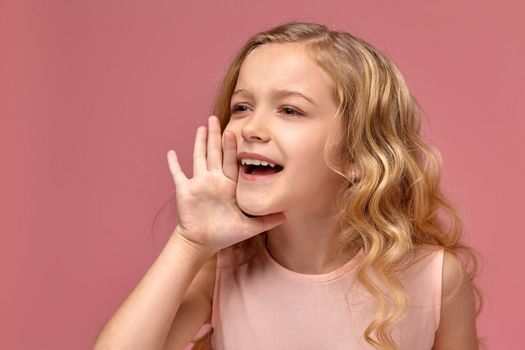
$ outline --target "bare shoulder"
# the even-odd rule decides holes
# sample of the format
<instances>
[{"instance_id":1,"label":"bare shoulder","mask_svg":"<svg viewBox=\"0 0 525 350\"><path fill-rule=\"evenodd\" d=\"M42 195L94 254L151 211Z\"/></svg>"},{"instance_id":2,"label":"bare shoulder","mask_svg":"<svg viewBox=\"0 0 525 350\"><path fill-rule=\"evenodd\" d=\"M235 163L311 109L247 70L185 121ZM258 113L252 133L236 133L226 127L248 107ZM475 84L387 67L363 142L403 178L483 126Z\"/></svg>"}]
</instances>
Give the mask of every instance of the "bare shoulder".
<instances>
[{"instance_id":1,"label":"bare shoulder","mask_svg":"<svg viewBox=\"0 0 525 350\"><path fill-rule=\"evenodd\" d=\"M463 294L467 293L472 289L466 272L460 259L452 253L445 250L443 254L443 266L442 289L442 303L446 303L458 293L462 292Z\"/></svg>"},{"instance_id":2,"label":"bare shoulder","mask_svg":"<svg viewBox=\"0 0 525 350\"><path fill-rule=\"evenodd\" d=\"M473 289L467 274L460 259L450 252L444 251L443 259L442 292L440 318L439 324L435 336L435 341L432 350L440 350L444 349L451 350L460 349L477 350L478 346L476 326L475 301Z\"/></svg>"}]
</instances>

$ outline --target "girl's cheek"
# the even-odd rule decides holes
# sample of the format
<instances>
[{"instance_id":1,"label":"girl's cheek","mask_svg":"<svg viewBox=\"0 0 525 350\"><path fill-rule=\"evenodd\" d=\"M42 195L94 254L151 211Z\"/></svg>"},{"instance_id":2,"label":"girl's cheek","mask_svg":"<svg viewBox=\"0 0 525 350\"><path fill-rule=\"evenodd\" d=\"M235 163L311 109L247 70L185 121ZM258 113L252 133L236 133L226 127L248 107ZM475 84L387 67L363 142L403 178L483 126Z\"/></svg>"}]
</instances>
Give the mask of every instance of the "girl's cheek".
<instances>
[{"instance_id":1,"label":"girl's cheek","mask_svg":"<svg viewBox=\"0 0 525 350\"><path fill-rule=\"evenodd\" d=\"M233 132L231 125L231 123L228 123L225 128L224 131L229 131Z\"/></svg>"},{"instance_id":2,"label":"girl's cheek","mask_svg":"<svg viewBox=\"0 0 525 350\"><path fill-rule=\"evenodd\" d=\"M232 132L236 133L238 128L236 125L235 120L234 122L231 118L228 123L226 125L224 129L224 131L226 131L228 130Z\"/></svg>"},{"instance_id":3,"label":"girl's cheek","mask_svg":"<svg viewBox=\"0 0 525 350\"><path fill-rule=\"evenodd\" d=\"M240 132L238 129L239 128L232 127L231 125L227 125L224 130L223 133L223 140L224 138L224 133L227 131L234 134L236 142L236 144L237 148L242 140Z\"/></svg>"}]
</instances>

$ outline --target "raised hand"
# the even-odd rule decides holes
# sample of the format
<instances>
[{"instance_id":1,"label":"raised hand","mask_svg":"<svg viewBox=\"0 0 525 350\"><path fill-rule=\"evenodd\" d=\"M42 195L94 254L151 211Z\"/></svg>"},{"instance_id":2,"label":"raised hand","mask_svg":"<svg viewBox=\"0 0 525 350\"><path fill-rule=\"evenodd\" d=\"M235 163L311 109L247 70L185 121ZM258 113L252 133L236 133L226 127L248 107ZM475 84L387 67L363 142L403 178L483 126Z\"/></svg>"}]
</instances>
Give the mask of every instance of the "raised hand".
<instances>
[{"instance_id":1,"label":"raised hand","mask_svg":"<svg viewBox=\"0 0 525 350\"><path fill-rule=\"evenodd\" d=\"M239 208L236 201L236 189L238 174L238 164L235 135L229 131L224 132L222 140L219 119L215 116L209 116L208 121L208 129L205 125L198 127L196 134L193 157L193 177L188 179L180 167L175 151L169 150L167 154L168 163L176 188L176 203L179 220L179 224L176 230L179 235L193 247L207 254L212 254L222 249L249 238L283 223L286 219L283 213L277 213L256 217L248 217ZM221 149L224 148L224 157Z\"/></svg>"}]
</instances>

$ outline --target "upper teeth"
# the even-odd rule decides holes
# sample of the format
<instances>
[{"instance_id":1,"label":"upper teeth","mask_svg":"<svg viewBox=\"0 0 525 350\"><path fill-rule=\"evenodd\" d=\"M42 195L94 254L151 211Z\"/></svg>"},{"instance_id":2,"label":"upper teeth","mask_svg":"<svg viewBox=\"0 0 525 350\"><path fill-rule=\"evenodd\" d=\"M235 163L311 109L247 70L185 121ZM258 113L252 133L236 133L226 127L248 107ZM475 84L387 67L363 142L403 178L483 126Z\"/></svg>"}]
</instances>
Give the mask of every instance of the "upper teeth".
<instances>
[{"instance_id":1,"label":"upper teeth","mask_svg":"<svg viewBox=\"0 0 525 350\"><path fill-rule=\"evenodd\" d=\"M250 164L255 165L259 165L275 167L275 164L270 162L263 161L252 159L241 159L241 164L243 165Z\"/></svg>"}]
</instances>

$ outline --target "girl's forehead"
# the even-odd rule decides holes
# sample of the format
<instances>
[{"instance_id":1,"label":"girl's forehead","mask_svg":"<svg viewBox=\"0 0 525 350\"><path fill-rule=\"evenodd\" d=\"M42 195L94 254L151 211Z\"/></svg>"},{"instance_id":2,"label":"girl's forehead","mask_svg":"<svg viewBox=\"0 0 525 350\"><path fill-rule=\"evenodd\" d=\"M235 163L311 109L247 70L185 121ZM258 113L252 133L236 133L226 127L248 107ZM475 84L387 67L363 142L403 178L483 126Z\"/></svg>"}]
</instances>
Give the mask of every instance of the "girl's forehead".
<instances>
[{"instance_id":1,"label":"girl's forehead","mask_svg":"<svg viewBox=\"0 0 525 350\"><path fill-rule=\"evenodd\" d=\"M255 93L256 91L285 89L298 90L305 94L314 98L324 98L332 91L328 91L333 86L331 78L323 69L308 56L305 48L294 44L273 44L269 45L263 45L250 52L243 62L240 69L235 90L243 89Z\"/></svg>"},{"instance_id":2,"label":"girl's forehead","mask_svg":"<svg viewBox=\"0 0 525 350\"><path fill-rule=\"evenodd\" d=\"M316 69L320 67L311 60L304 49L297 46L293 46L286 44L278 45L263 45L256 48L246 56L241 66L240 75L250 73L250 75L264 75L268 74L275 75L286 73L291 76L308 72L313 73Z\"/></svg>"}]
</instances>

